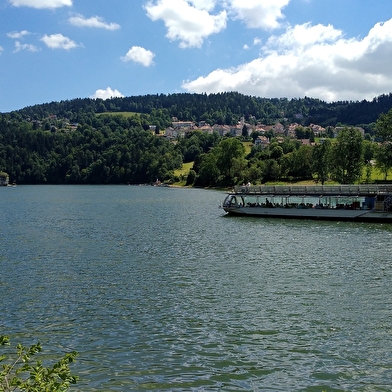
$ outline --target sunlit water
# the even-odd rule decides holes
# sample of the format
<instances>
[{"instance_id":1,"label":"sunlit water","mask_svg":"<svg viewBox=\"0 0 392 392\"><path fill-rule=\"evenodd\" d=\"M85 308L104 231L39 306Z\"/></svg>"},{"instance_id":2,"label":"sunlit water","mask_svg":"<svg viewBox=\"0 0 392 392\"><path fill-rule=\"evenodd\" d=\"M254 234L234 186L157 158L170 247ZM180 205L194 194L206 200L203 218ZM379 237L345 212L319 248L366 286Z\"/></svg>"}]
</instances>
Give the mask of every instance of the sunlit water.
<instances>
[{"instance_id":1,"label":"sunlit water","mask_svg":"<svg viewBox=\"0 0 392 392\"><path fill-rule=\"evenodd\" d=\"M218 207L225 194L214 191L136 186L19 186L15 188L0 188L1 213L0 234L0 333L9 334L12 342L34 343L39 340L46 351L58 357L63 352L75 350L80 354L71 370L81 378L73 391L137 391L160 390L187 391L322 391L390 391L392 383L392 284L391 251L392 225L306 221L229 217Z\"/></svg>"}]
</instances>

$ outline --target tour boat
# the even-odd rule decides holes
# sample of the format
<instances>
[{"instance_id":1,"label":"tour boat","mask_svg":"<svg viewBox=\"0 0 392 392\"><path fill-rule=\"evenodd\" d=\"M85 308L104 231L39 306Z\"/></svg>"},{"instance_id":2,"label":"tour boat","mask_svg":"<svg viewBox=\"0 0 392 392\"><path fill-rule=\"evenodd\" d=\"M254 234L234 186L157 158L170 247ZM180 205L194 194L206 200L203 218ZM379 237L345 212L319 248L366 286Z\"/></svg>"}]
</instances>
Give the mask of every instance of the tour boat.
<instances>
[{"instance_id":1,"label":"tour boat","mask_svg":"<svg viewBox=\"0 0 392 392\"><path fill-rule=\"evenodd\" d=\"M243 216L253 216L273 218L287 218L371 222L379 222L392 223L392 185L386 184L363 184L359 185L350 185L274 186L265 185L257 186L247 185L237 186L226 196L221 207L229 214Z\"/></svg>"}]
</instances>

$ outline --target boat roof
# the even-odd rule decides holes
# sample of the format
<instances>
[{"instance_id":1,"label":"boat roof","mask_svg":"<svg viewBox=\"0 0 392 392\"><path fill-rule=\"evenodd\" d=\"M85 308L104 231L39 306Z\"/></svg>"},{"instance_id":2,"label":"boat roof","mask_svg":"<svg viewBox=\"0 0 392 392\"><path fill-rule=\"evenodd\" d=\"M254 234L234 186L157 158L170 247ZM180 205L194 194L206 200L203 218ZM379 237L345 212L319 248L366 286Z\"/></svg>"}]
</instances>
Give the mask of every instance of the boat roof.
<instances>
[{"instance_id":1,"label":"boat roof","mask_svg":"<svg viewBox=\"0 0 392 392\"><path fill-rule=\"evenodd\" d=\"M351 184L347 184L343 185L294 185L290 186L282 185L273 185L247 186L243 185L234 187L233 194L265 195L275 195L298 196L363 196L392 195L392 184L361 184L357 185Z\"/></svg>"}]
</instances>

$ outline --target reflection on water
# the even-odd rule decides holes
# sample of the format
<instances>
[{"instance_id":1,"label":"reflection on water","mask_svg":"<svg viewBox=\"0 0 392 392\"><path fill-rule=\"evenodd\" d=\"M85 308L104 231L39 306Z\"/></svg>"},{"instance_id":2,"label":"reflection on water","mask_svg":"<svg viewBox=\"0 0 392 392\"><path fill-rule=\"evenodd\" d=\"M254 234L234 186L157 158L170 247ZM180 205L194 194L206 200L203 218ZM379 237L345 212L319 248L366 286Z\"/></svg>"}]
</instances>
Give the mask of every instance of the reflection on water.
<instances>
[{"instance_id":1,"label":"reflection on water","mask_svg":"<svg viewBox=\"0 0 392 392\"><path fill-rule=\"evenodd\" d=\"M0 227L2 246L0 250L1 331L10 335L13 341L31 342L37 340L51 353L76 350L81 354L72 368L81 378L75 390L85 391L164 390L308 390L390 390L392 345L391 336L392 297L390 255L392 228L387 225L226 217L218 206L224 195L213 191L149 187L109 186L21 186L16 188L0 189L0 195L5 217Z\"/></svg>"}]
</instances>

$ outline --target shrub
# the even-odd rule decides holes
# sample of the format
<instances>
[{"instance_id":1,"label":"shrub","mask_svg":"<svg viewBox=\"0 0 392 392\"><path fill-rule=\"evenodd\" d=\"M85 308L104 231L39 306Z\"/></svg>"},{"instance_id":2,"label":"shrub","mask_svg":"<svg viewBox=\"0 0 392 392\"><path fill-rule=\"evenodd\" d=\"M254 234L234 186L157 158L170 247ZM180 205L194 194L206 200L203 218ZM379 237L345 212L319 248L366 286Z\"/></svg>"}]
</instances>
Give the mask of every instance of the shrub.
<instances>
[{"instance_id":1,"label":"shrub","mask_svg":"<svg viewBox=\"0 0 392 392\"><path fill-rule=\"evenodd\" d=\"M60 360L50 367L43 366L41 361L38 360L34 361L30 358L42 350L41 344L37 343L29 347L25 347L20 344L16 345L16 355L9 357L6 354L0 355L0 361L2 364L2 368L0 372L0 392L22 391L27 392L60 392L67 391L70 385L77 382L78 377L71 374L69 364L73 362L78 354L75 351L64 355ZM9 345L9 337L4 335L0 335L0 346Z\"/></svg>"}]
</instances>

